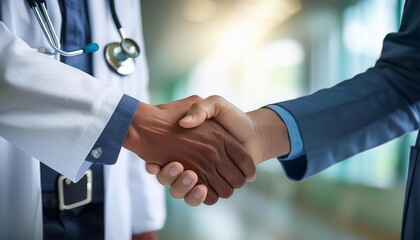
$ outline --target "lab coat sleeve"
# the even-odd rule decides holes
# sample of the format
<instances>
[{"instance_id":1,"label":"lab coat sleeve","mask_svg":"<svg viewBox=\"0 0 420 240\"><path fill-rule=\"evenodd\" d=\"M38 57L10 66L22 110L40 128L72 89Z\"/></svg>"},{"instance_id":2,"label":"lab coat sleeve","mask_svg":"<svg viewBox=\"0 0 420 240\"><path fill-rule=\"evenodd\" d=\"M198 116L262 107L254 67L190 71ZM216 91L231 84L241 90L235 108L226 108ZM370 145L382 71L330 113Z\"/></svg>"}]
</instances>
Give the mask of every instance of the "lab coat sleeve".
<instances>
[{"instance_id":1,"label":"lab coat sleeve","mask_svg":"<svg viewBox=\"0 0 420 240\"><path fill-rule=\"evenodd\" d=\"M349 80L343 82L329 89L325 89L308 96L289 101L277 103L293 115L297 122L302 138L305 154L291 161L281 161L286 173L291 179L299 181L314 175L327 168L356 154L396 138L408 132L419 128L420 112L420 17L420 0L407 0L405 7L401 26L399 32L390 34L385 38L381 55L375 66Z\"/></svg>"},{"instance_id":2,"label":"lab coat sleeve","mask_svg":"<svg viewBox=\"0 0 420 240\"><path fill-rule=\"evenodd\" d=\"M130 169L129 175L130 183L131 208L132 214L132 233L137 234L159 230L163 228L166 218L165 197L164 188L157 180L155 176L147 173L145 169L145 161L140 161L136 156L129 159Z\"/></svg>"},{"instance_id":3,"label":"lab coat sleeve","mask_svg":"<svg viewBox=\"0 0 420 240\"><path fill-rule=\"evenodd\" d=\"M47 165L73 181L79 180L91 163L84 160L87 156L109 120L123 94L107 84L71 67L65 65L48 56L36 52L18 37L9 31L4 24L0 22L0 92L0 136L4 138L30 155L35 157Z\"/></svg>"}]
</instances>

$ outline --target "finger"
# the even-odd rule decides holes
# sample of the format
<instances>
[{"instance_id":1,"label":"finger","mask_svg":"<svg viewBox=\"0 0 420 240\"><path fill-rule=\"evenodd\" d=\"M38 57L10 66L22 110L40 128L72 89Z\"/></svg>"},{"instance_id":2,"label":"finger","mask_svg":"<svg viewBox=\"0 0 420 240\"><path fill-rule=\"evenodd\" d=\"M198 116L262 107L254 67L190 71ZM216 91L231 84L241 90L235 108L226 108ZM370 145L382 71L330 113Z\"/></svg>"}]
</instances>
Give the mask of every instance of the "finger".
<instances>
[{"instance_id":1,"label":"finger","mask_svg":"<svg viewBox=\"0 0 420 240\"><path fill-rule=\"evenodd\" d=\"M196 127L200 125L207 119L211 118L213 115L213 109L211 103L206 99L196 103L192 104L192 105L189 110L185 117L180 120L179 123L180 126L186 128L192 128Z\"/></svg>"},{"instance_id":2,"label":"finger","mask_svg":"<svg viewBox=\"0 0 420 240\"><path fill-rule=\"evenodd\" d=\"M246 181L249 182L254 182L256 179L256 172L253 176L246 178Z\"/></svg>"},{"instance_id":3,"label":"finger","mask_svg":"<svg viewBox=\"0 0 420 240\"><path fill-rule=\"evenodd\" d=\"M242 143L249 138L252 130L253 124L250 118L246 114L223 98L219 96L212 96L192 104L192 105L188 112L179 122L179 126L186 128L192 128L196 127L200 125L207 119L211 118L221 125L229 132L240 142Z\"/></svg>"},{"instance_id":4,"label":"finger","mask_svg":"<svg viewBox=\"0 0 420 240\"><path fill-rule=\"evenodd\" d=\"M233 193L234 190L232 186L223 178L219 172L214 176L209 177L208 182L210 186L215 192L218 196L222 198L226 198L230 197Z\"/></svg>"},{"instance_id":5,"label":"finger","mask_svg":"<svg viewBox=\"0 0 420 240\"><path fill-rule=\"evenodd\" d=\"M188 112L184 118L179 121L180 125L185 128L191 128L196 127L200 125L207 119L214 118L218 118L219 114L226 111L230 111L233 106L223 98L219 96L211 96L207 98L197 102L193 104Z\"/></svg>"},{"instance_id":6,"label":"finger","mask_svg":"<svg viewBox=\"0 0 420 240\"><path fill-rule=\"evenodd\" d=\"M216 203L217 203L217 202L219 198L215 191L209 186L207 186L207 191L208 189L207 195L204 201L205 204L208 205L212 205Z\"/></svg>"},{"instance_id":7,"label":"finger","mask_svg":"<svg viewBox=\"0 0 420 240\"><path fill-rule=\"evenodd\" d=\"M245 183L246 182L246 178L242 172L238 167L235 162L227 157L226 156L226 160L222 162L220 167L218 169L219 172L222 177L235 189L241 188Z\"/></svg>"},{"instance_id":8,"label":"finger","mask_svg":"<svg viewBox=\"0 0 420 240\"><path fill-rule=\"evenodd\" d=\"M151 163L147 163L146 165L146 169L148 173L153 174L154 174L154 175L159 173L161 170L161 169L160 165Z\"/></svg>"},{"instance_id":9,"label":"finger","mask_svg":"<svg viewBox=\"0 0 420 240\"><path fill-rule=\"evenodd\" d=\"M184 170L184 169L183 165L177 162L172 162L167 164L162 168L162 170L157 174L157 178L159 182L163 185L171 185L179 176Z\"/></svg>"},{"instance_id":10,"label":"finger","mask_svg":"<svg viewBox=\"0 0 420 240\"><path fill-rule=\"evenodd\" d=\"M170 194L176 199L184 198L193 188L197 182L198 181L198 177L196 173L190 170L186 170L177 178L171 186L170 189Z\"/></svg>"},{"instance_id":11,"label":"finger","mask_svg":"<svg viewBox=\"0 0 420 240\"><path fill-rule=\"evenodd\" d=\"M200 184L202 185L196 185L187 195L184 199L185 202L189 205L194 207L199 205L203 203L206 198L208 190L208 188L204 185Z\"/></svg>"},{"instance_id":12,"label":"finger","mask_svg":"<svg viewBox=\"0 0 420 240\"><path fill-rule=\"evenodd\" d=\"M256 168L254 162L252 158L245 149L244 147L235 141L234 140L232 136L226 136L225 146L226 152L228 156L239 168L245 176L247 180L248 181L252 181L255 179L256 173Z\"/></svg>"}]
</instances>

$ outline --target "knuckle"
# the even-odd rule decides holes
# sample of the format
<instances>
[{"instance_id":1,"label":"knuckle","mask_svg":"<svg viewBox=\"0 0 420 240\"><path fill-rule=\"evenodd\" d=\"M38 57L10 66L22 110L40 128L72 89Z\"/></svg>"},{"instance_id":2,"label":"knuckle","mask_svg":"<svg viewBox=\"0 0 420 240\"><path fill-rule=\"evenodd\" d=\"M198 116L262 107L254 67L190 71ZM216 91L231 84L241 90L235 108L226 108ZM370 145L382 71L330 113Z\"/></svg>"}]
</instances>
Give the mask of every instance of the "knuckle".
<instances>
[{"instance_id":1,"label":"knuckle","mask_svg":"<svg viewBox=\"0 0 420 240\"><path fill-rule=\"evenodd\" d=\"M196 102L192 104L190 109L194 111L196 111L202 108L202 106L200 102Z\"/></svg>"},{"instance_id":2,"label":"knuckle","mask_svg":"<svg viewBox=\"0 0 420 240\"><path fill-rule=\"evenodd\" d=\"M207 144L203 146L202 153L203 153L205 158L208 159L213 159L211 160L219 159L219 153L218 149L211 144Z\"/></svg>"},{"instance_id":3,"label":"knuckle","mask_svg":"<svg viewBox=\"0 0 420 240\"><path fill-rule=\"evenodd\" d=\"M212 95L208 97L209 100L214 101L224 101L224 98L220 97L222 96L216 95Z\"/></svg>"},{"instance_id":4,"label":"knuckle","mask_svg":"<svg viewBox=\"0 0 420 240\"><path fill-rule=\"evenodd\" d=\"M202 100L202 98L200 96L196 95L191 95L189 98L190 100L196 102Z\"/></svg>"}]
</instances>

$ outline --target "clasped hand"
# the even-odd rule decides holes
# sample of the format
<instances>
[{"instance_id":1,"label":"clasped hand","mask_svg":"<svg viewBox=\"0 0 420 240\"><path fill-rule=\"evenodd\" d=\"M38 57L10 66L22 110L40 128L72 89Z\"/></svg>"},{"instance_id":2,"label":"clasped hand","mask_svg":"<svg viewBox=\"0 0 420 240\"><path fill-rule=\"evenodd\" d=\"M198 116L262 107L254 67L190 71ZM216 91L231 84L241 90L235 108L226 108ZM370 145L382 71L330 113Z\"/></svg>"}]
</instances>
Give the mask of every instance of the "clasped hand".
<instances>
[{"instance_id":1,"label":"clasped hand","mask_svg":"<svg viewBox=\"0 0 420 240\"><path fill-rule=\"evenodd\" d=\"M201 98L194 96L188 98L169 103L156 106L140 103L130 126L124 145L129 150L134 152L148 163L163 167L169 163L176 161L182 164L178 169L182 171L189 170L183 174L183 184L191 187L197 184L202 187L197 189L201 194L190 193L191 205L197 205L203 201L207 204L214 204L219 197L226 198L232 195L234 189L243 186L247 179L253 179L255 175L255 165L251 157L244 148L235 138L216 122L211 120L203 122L200 126L190 129L181 127L178 122L189 110L193 103L198 102ZM175 197L180 198L186 196L175 191L170 193ZM174 184L166 182L164 178L160 178L162 184ZM169 169L166 175L171 176Z\"/></svg>"},{"instance_id":2,"label":"clasped hand","mask_svg":"<svg viewBox=\"0 0 420 240\"><path fill-rule=\"evenodd\" d=\"M125 147L136 153L147 162L147 169L150 173L157 174L157 178L162 184L171 186L170 191L172 196L176 198L184 198L187 204L194 206L204 203L210 205L216 203L219 197L226 198L232 195L234 189L242 187L247 180L251 181L255 179L255 165L265 160L288 154L290 150L290 144L287 129L283 121L271 109L263 108L250 112L244 113L221 97L212 96L204 100L196 96L187 98L166 104L154 106L141 103L137 111L128 133Z\"/></svg>"}]
</instances>

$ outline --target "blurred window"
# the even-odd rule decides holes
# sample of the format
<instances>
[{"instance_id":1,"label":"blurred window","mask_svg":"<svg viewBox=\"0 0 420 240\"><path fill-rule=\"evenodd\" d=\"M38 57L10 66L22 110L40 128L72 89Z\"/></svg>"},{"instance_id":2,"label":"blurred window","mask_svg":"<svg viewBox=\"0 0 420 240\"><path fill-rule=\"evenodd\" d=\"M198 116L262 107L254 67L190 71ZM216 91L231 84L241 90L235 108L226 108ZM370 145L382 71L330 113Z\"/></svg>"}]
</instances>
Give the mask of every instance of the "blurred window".
<instances>
[{"instance_id":1,"label":"blurred window","mask_svg":"<svg viewBox=\"0 0 420 240\"><path fill-rule=\"evenodd\" d=\"M400 6L400 2L393 0L365 0L347 8L344 12L343 17L343 24L342 37L343 47L340 61L341 63L340 79L346 79L366 70L373 65L380 55L383 39L387 33L396 31L398 27ZM414 143L415 135L409 133L409 135L358 155L328 170L324 175L329 178L365 184L380 187L389 187L396 183L403 181L407 164L409 145Z\"/></svg>"}]
</instances>

